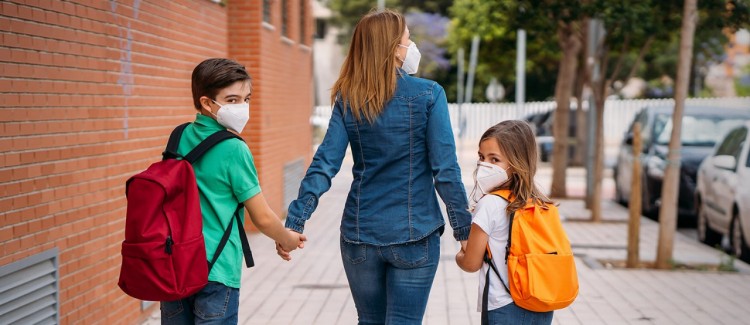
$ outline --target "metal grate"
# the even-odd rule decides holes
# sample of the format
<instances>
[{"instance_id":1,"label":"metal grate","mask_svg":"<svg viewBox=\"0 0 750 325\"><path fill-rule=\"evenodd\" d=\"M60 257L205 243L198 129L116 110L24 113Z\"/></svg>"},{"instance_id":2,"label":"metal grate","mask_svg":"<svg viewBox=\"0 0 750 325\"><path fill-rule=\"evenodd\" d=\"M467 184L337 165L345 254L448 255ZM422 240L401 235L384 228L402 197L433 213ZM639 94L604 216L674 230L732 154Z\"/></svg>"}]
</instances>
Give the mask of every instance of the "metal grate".
<instances>
[{"instance_id":1,"label":"metal grate","mask_svg":"<svg viewBox=\"0 0 750 325\"><path fill-rule=\"evenodd\" d=\"M297 198L299 187L304 175L305 170L304 159L300 158L284 165L283 174L284 179L283 196L283 208L285 212L292 201Z\"/></svg>"},{"instance_id":2,"label":"metal grate","mask_svg":"<svg viewBox=\"0 0 750 325\"><path fill-rule=\"evenodd\" d=\"M58 252L57 247L14 263L0 267L0 324L59 324L59 295Z\"/></svg>"}]
</instances>

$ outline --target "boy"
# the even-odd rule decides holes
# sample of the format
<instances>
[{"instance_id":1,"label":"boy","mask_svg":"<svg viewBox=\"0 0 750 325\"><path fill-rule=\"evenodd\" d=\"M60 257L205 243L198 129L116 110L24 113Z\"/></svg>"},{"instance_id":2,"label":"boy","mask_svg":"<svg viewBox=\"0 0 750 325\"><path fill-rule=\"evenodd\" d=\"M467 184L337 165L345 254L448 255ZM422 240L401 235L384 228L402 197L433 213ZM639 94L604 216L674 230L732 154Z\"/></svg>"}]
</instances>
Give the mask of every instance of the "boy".
<instances>
[{"instance_id":1,"label":"boy","mask_svg":"<svg viewBox=\"0 0 750 325\"><path fill-rule=\"evenodd\" d=\"M193 164L199 190L207 258L211 260L224 232L234 217L235 210L241 202L249 214L252 221L262 233L274 240L286 250L302 249L305 236L285 229L278 217L269 207L261 191L252 156L246 144L238 139L229 139L219 143ZM226 129L237 134L241 133L249 118L249 105L252 88L250 76L242 65L229 59L213 58L201 62L194 70L192 76L192 92L194 105L198 113L194 122L185 128L178 149L178 154L185 155L203 140L215 132ZM196 324L213 323L222 324L238 322L239 290L241 279L243 253L237 226L233 225L234 229L226 245L210 272L207 286L192 296L181 300L161 303L161 314L162 324Z\"/></svg>"}]
</instances>

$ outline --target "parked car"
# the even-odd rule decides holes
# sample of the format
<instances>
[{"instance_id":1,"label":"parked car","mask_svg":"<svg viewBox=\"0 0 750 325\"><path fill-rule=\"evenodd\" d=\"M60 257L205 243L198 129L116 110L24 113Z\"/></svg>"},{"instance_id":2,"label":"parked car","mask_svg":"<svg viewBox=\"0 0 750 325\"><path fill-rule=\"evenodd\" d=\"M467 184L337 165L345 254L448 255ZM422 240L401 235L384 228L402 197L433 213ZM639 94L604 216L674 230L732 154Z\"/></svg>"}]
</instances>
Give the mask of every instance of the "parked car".
<instances>
[{"instance_id":1,"label":"parked car","mask_svg":"<svg viewBox=\"0 0 750 325\"><path fill-rule=\"evenodd\" d=\"M543 112L532 114L524 118L532 127L535 132L537 142L539 146L540 161L547 162L551 161L554 143L554 137L553 130L555 115L555 109ZM569 128L569 141L575 141L576 135L576 128L577 120L575 114L575 108L570 109ZM569 161L573 157L575 148L573 146L569 146Z\"/></svg>"},{"instance_id":2,"label":"parked car","mask_svg":"<svg viewBox=\"0 0 750 325\"><path fill-rule=\"evenodd\" d=\"M750 144L748 136L750 128L750 121L730 131L715 147L713 153L703 161L699 168L697 178L697 189L695 193L695 199L697 211L697 231L699 240L704 243L713 246L720 244L722 237L728 234L733 254L745 261L750 263L750 246L748 242L750 235Z\"/></svg>"},{"instance_id":3,"label":"parked car","mask_svg":"<svg viewBox=\"0 0 750 325\"><path fill-rule=\"evenodd\" d=\"M646 216L657 217L660 201L664 174L667 164L668 147L672 130L672 105L663 107L646 107L636 115L620 147L614 172L616 199L625 205L628 201L631 191L633 152L632 144L633 138L632 129L635 122L640 122L642 131L641 136L644 151L640 155L642 170L642 211ZM678 205L679 222L685 225L695 223L695 211L694 198L697 169L702 160L710 154L713 147L726 131L741 124L750 118L750 110L743 109L697 106L686 106L682 122L681 141Z\"/></svg>"}]
</instances>

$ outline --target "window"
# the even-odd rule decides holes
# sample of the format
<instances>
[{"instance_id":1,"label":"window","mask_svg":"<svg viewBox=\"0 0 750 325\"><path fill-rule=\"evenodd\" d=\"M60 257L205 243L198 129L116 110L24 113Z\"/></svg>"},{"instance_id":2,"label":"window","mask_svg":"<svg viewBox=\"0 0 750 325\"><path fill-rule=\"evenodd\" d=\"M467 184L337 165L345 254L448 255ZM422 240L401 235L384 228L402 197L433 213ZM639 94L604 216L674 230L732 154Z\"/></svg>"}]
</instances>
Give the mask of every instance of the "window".
<instances>
[{"instance_id":1,"label":"window","mask_svg":"<svg viewBox=\"0 0 750 325\"><path fill-rule=\"evenodd\" d=\"M288 23L289 17L288 12L289 14L288 7L288 0L282 0L281 3L281 11L282 16L281 27L281 33L283 37L287 37L289 36L289 32Z\"/></svg>"},{"instance_id":2,"label":"window","mask_svg":"<svg viewBox=\"0 0 750 325\"><path fill-rule=\"evenodd\" d=\"M301 45L302 44L306 44L307 35L306 14L307 1L305 0L300 0L300 14L299 21L300 27L299 31L300 33L299 37Z\"/></svg>"},{"instance_id":3,"label":"window","mask_svg":"<svg viewBox=\"0 0 750 325\"><path fill-rule=\"evenodd\" d=\"M271 0L263 0L263 21L267 23L271 23Z\"/></svg>"},{"instance_id":4,"label":"window","mask_svg":"<svg viewBox=\"0 0 750 325\"><path fill-rule=\"evenodd\" d=\"M716 142L720 140L725 131L734 128L743 123L743 120L739 119L726 118L719 116L695 116L685 115L682 120L681 139L682 146L700 146L713 147ZM672 127L672 116L666 115L659 115L658 124L663 127L654 130L657 135L656 144L668 145L671 137Z\"/></svg>"},{"instance_id":5,"label":"window","mask_svg":"<svg viewBox=\"0 0 750 325\"><path fill-rule=\"evenodd\" d=\"M719 146L716 152L715 156L720 155L729 155L734 157L738 160L742 148L748 132L746 128L739 128L734 130L727 134L723 142Z\"/></svg>"},{"instance_id":6,"label":"window","mask_svg":"<svg viewBox=\"0 0 750 325\"><path fill-rule=\"evenodd\" d=\"M326 30L326 21L322 19L317 19L315 20L316 24L315 37L317 39L323 39L325 38Z\"/></svg>"}]
</instances>

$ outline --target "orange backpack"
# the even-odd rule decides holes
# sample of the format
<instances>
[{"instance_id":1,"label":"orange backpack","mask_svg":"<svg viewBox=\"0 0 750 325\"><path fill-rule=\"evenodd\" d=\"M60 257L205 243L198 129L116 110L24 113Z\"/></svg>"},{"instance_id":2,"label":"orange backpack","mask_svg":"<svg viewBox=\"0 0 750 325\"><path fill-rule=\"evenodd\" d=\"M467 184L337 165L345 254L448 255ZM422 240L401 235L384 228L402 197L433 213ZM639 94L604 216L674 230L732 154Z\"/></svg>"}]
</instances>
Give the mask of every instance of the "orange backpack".
<instances>
[{"instance_id":1,"label":"orange backpack","mask_svg":"<svg viewBox=\"0 0 750 325\"><path fill-rule=\"evenodd\" d=\"M505 259L508 269L509 285L503 284L517 306L536 312L546 312L567 307L573 302L577 295L579 287L575 263L570 244L562 225L557 207L551 204L546 207L542 207L529 202L522 208L512 213L509 218L509 233ZM511 202L514 200L509 190L499 190L491 193ZM488 246L485 256L485 260L502 281L494 264ZM489 268L485 284L485 291L489 290ZM487 304L486 293L483 303L483 315Z\"/></svg>"}]
</instances>

